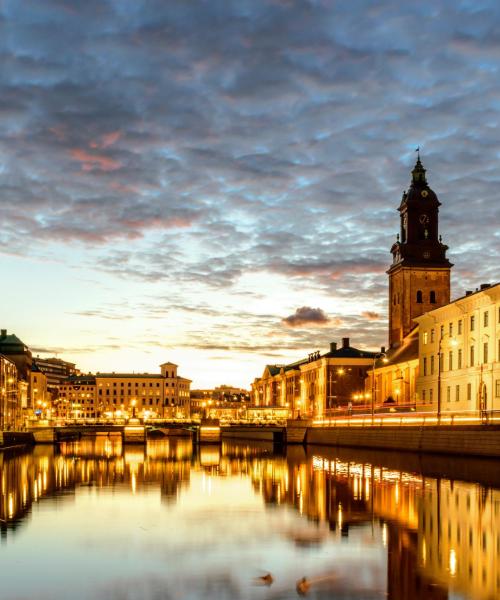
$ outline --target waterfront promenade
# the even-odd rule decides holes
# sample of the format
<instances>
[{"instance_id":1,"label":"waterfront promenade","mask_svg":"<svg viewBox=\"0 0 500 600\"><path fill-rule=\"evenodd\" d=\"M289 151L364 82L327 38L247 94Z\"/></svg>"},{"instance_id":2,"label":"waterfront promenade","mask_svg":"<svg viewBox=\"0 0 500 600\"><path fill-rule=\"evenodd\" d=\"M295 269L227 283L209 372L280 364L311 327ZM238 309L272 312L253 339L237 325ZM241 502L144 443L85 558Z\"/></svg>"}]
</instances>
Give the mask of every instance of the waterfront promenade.
<instances>
[{"instance_id":1,"label":"waterfront promenade","mask_svg":"<svg viewBox=\"0 0 500 600\"><path fill-rule=\"evenodd\" d=\"M235 422L201 424L195 421L160 421L145 424L139 422L119 424L90 422L70 423L60 426L31 427L28 432L4 432L0 438L0 446L11 447L17 445L53 443L90 436L120 437L124 443L145 443L148 437L188 437L195 443L206 443L219 444L225 439L271 442L278 445L293 444L382 449L467 456L500 456L500 415L494 411L488 414L446 413L439 416L431 413L391 413L371 415L362 414L313 419L290 419L284 422L262 424Z\"/></svg>"}]
</instances>

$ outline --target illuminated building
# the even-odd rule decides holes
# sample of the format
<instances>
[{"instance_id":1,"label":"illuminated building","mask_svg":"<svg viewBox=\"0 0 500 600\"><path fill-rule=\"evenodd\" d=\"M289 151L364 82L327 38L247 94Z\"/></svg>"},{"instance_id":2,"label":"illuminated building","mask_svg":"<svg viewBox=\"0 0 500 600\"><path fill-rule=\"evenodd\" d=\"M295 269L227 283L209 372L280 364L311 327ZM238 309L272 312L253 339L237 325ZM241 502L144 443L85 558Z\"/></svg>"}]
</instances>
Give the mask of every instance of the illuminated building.
<instances>
[{"instance_id":1,"label":"illuminated building","mask_svg":"<svg viewBox=\"0 0 500 600\"><path fill-rule=\"evenodd\" d=\"M37 418L50 418L51 408L51 396L47 386L47 376L39 368L34 360L30 374L30 405L33 407L34 413Z\"/></svg>"},{"instance_id":2,"label":"illuminated building","mask_svg":"<svg viewBox=\"0 0 500 600\"><path fill-rule=\"evenodd\" d=\"M32 408L29 404L30 398L29 390L30 378L30 373L32 365L32 354L28 347L14 334L8 334L7 329L0 329L0 353L14 363L17 369L17 405L23 414L23 417L32 415Z\"/></svg>"},{"instance_id":3,"label":"illuminated building","mask_svg":"<svg viewBox=\"0 0 500 600\"><path fill-rule=\"evenodd\" d=\"M420 366L417 384L418 404L420 410L448 412L453 411L482 411L483 416L487 411L500 409L500 284L490 286L486 284L475 292L467 292L465 296L447 305L428 312L416 319L419 325Z\"/></svg>"},{"instance_id":4,"label":"illuminated building","mask_svg":"<svg viewBox=\"0 0 500 600\"><path fill-rule=\"evenodd\" d=\"M161 374L111 373L101 373L77 376L71 376L58 387L59 393L57 415L62 418L97 418L118 419L134 417L144 418L184 417L189 415L189 396L190 380L177 375L177 365L166 363L161 366Z\"/></svg>"},{"instance_id":5,"label":"illuminated building","mask_svg":"<svg viewBox=\"0 0 500 600\"><path fill-rule=\"evenodd\" d=\"M252 407L248 409L249 414L253 409L257 418L264 418L269 415L274 416L319 416L330 410L345 409L350 405L355 409L366 404L365 381L367 372L372 366L375 353L357 349L351 346L349 338L343 338L341 347L337 349L337 343L331 343L329 352L322 354L318 351L311 354L307 358L288 365L267 365L261 378L255 379L252 385Z\"/></svg>"},{"instance_id":6,"label":"illuminated building","mask_svg":"<svg viewBox=\"0 0 500 600\"><path fill-rule=\"evenodd\" d=\"M225 385L221 385L213 389L205 389L191 390L190 395L190 415L196 417L201 417L205 416L225 420L237 420L246 417L246 409L250 399L250 395L248 390Z\"/></svg>"},{"instance_id":7,"label":"illuminated building","mask_svg":"<svg viewBox=\"0 0 500 600\"><path fill-rule=\"evenodd\" d=\"M19 428L21 420L21 411L19 389L18 373L17 368L13 361L7 357L0 354L0 431Z\"/></svg>"},{"instance_id":8,"label":"illuminated building","mask_svg":"<svg viewBox=\"0 0 500 600\"><path fill-rule=\"evenodd\" d=\"M44 373L47 379L47 386L49 390L54 389L70 376L79 374L78 373L74 363L68 362L58 358L41 358L38 356L33 359L33 365L37 367L43 373Z\"/></svg>"}]
</instances>

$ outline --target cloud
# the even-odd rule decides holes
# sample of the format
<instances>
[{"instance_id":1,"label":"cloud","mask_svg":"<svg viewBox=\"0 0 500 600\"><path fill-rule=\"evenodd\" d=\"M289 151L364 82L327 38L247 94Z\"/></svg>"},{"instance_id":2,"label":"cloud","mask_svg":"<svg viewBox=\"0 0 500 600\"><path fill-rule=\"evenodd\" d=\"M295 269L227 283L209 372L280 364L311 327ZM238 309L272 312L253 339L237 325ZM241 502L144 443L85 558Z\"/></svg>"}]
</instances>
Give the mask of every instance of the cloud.
<instances>
[{"instance_id":1,"label":"cloud","mask_svg":"<svg viewBox=\"0 0 500 600\"><path fill-rule=\"evenodd\" d=\"M321 326L330 323L330 319L322 309L303 306L304 307L297 308L294 314L282 319L282 322L289 327L300 327L306 325L319 325Z\"/></svg>"},{"instance_id":2,"label":"cloud","mask_svg":"<svg viewBox=\"0 0 500 600\"><path fill-rule=\"evenodd\" d=\"M452 293L455 297L485 281L498 279L498 207L491 201L498 188L498 138L495 125L500 120L498 64L500 45L496 24L500 16L498 2L483 0L477 4L427 0L405 6L395 0L351 3L276 1L190 3L180 0L125 3L106 1L24 3L7 0L0 17L0 51L3 66L0 87L0 256L8 264L26 258L27 278L48 275L37 266L55 260L73 276L84 270L128 296L154 295L163 298L175 292L177 305L198 306L198 299L210 296L205 312L225 306L232 324L236 309L232 300L243 298L250 328L238 321L241 336L253 336L256 348L271 343L301 352L327 343L336 331L379 347L386 339L387 266L399 225L397 208L415 159L414 148L420 144L429 182L440 198L440 229L453 263ZM291 295L294 307L314 301L339 318L302 335L301 327L284 327L261 315L289 313ZM203 326L201 318L218 320L224 317L207 313L186 312L179 327L181 343ZM87 314L113 319L106 306L107 294L95 298L93 288L85 306L69 307L66 312L105 311ZM227 328L214 332L206 343L236 348ZM38 317L49 324L54 315L48 311ZM124 307L113 310L126 317L134 314ZM276 294L277 284L289 286L287 293Z\"/></svg>"},{"instance_id":3,"label":"cloud","mask_svg":"<svg viewBox=\"0 0 500 600\"><path fill-rule=\"evenodd\" d=\"M381 316L378 312L370 311L365 311L361 313L361 316L370 321L376 321L380 320Z\"/></svg>"}]
</instances>

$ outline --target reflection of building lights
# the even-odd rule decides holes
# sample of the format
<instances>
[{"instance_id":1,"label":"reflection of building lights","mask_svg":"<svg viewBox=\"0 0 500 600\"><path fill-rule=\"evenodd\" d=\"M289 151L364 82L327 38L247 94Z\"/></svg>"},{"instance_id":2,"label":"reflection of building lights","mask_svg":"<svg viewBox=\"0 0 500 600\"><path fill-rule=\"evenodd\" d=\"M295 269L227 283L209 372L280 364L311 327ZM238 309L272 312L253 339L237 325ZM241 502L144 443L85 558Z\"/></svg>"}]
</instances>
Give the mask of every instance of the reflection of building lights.
<instances>
[{"instance_id":1,"label":"reflection of building lights","mask_svg":"<svg viewBox=\"0 0 500 600\"><path fill-rule=\"evenodd\" d=\"M387 526L385 522L382 527L382 542L384 547L386 547L388 542L388 535Z\"/></svg>"},{"instance_id":2,"label":"reflection of building lights","mask_svg":"<svg viewBox=\"0 0 500 600\"><path fill-rule=\"evenodd\" d=\"M422 561L424 566L425 566L427 558L427 552L425 539L423 539L422 544Z\"/></svg>"},{"instance_id":3,"label":"reflection of building lights","mask_svg":"<svg viewBox=\"0 0 500 600\"><path fill-rule=\"evenodd\" d=\"M337 519L339 531L342 529L343 519L343 517L342 506L340 502L338 506Z\"/></svg>"},{"instance_id":4,"label":"reflection of building lights","mask_svg":"<svg viewBox=\"0 0 500 600\"><path fill-rule=\"evenodd\" d=\"M396 505L399 504L399 483L396 483L395 488L395 501Z\"/></svg>"},{"instance_id":5,"label":"reflection of building lights","mask_svg":"<svg viewBox=\"0 0 500 600\"><path fill-rule=\"evenodd\" d=\"M457 564L456 553L454 549L451 549L449 555L449 569L451 577L456 575L457 568Z\"/></svg>"}]
</instances>

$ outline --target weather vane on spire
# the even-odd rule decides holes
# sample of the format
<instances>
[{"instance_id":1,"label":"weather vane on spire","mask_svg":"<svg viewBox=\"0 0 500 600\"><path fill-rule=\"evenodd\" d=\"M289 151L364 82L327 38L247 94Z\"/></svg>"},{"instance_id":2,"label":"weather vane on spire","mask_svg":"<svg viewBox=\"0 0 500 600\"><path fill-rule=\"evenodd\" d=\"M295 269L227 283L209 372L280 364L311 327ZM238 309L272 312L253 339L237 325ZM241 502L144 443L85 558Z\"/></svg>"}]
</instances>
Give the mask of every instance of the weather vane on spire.
<instances>
[{"instance_id":1,"label":"weather vane on spire","mask_svg":"<svg viewBox=\"0 0 500 600\"><path fill-rule=\"evenodd\" d=\"M417 152L417 160L420 160L420 148L418 145L417 148L416 147L415 152Z\"/></svg>"}]
</instances>

